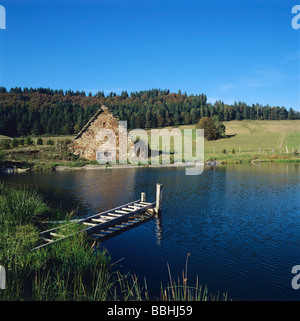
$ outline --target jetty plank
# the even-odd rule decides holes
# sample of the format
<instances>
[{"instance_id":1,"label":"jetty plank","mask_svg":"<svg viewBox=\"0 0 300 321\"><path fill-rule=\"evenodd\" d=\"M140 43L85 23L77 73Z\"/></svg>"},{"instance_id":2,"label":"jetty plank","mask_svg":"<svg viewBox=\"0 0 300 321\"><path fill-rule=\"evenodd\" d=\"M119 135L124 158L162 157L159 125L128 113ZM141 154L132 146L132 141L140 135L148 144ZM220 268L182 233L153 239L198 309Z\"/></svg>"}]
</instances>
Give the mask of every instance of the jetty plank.
<instances>
[{"instance_id":1,"label":"jetty plank","mask_svg":"<svg viewBox=\"0 0 300 321\"><path fill-rule=\"evenodd\" d=\"M91 234L95 237L104 240L115 235L119 234L152 218L155 213L157 213L161 206L161 193L162 185L157 183L157 197L156 202L150 203L145 201L146 197L145 193L141 193L141 199L128 203L100 213L95 214L85 218L76 220L64 225L47 230L40 233L40 237L46 243L36 247L33 250L39 249L49 245L73 236L79 233L84 233ZM74 234L66 235L60 234L59 232L73 224L79 225L79 231L72 233Z\"/></svg>"}]
</instances>

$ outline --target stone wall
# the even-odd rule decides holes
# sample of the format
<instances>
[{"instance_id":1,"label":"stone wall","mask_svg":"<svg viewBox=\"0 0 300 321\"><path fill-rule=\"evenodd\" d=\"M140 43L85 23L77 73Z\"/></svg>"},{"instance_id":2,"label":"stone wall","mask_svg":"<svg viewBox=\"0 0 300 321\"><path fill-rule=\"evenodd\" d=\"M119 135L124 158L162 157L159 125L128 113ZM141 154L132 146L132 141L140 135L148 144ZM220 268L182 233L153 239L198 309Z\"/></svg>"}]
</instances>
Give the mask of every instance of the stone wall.
<instances>
[{"instance_id":1,"label":"stone wall","mask_svg":"<svg viewBox=\"0 0 300 321\"><path fill-rule=\"evenodd\" d=\"M107 108L103 106L91 120L84 126L83 130L79 133L70 146L70 150L73 154L78 155L82 158L92 160L96 160L97 152L102 144L106 144L108 149L113 151L116 146L116 156L118 160L120 156L124 159L128 155L119 155L119 150L126 150L126 147L119 142L119 122ZM116 136L116 145L109 146L108 141L101 141L97 140L97 135L101 129L109 129L113 131ZM127 146L127 150L128 152L133 145L134 147L134 142L130 140L124 142ZM120 127L120 129L124 135L127 135L127 131L124 127Z\"/></svg>"}]
</instances>

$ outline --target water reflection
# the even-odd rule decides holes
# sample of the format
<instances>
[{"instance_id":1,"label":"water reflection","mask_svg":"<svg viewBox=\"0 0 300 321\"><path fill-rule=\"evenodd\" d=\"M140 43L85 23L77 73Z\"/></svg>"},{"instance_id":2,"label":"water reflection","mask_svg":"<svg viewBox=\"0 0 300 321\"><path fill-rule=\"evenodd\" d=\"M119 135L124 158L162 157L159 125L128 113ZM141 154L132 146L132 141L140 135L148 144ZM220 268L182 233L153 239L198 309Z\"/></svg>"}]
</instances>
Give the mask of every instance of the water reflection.
<instances>
[{"instance_id":1,"label":"water reflection","mask_svg":"<svg viewBox=\"0 0 300 321\"><path fill-rule=\"evenodd\" d=\"M88 204L91 209L88 214L90 214L92 210L99 212L118 206L133 200L132 197L133 197L132 193L135 189L136 170L127 171L126 173L120 172L116 175L113 170L103 170L99 171L95 170L87 170L85 171L77 171L64 173L63 178L65 180L69 180L70 186L66 187L72 190L75 199L82 203Z\"/></svg>"},{"instance_id":2,"label":"water reflection","mask_svg":"<svg viewBox=\"0 0 300 321\"><path fill-rule=\"evenodd\" d=\"M163 233L162 220L162 216L160 212L159 214L157 214L155 218L156 222L156 234L157 242L156 242L158 246L160 246L162 245Z\"/></svg>"}]
</instances>

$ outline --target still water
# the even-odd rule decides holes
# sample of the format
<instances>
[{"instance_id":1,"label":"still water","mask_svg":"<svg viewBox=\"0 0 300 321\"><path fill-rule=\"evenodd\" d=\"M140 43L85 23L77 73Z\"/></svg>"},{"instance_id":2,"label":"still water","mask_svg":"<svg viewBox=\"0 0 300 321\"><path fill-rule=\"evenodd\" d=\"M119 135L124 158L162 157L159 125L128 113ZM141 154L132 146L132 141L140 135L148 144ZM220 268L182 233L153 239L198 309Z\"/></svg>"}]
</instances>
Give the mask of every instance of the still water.
<instances>
[{"instance_id":1,"label":"still water","mask_svg":"<svg viewBox=\"0 0 300 321\"><path fill-rule=\"evenodd\" d=\"M291 270L293 266L300 264L300 164L263 164L256 166L247 164L207 168L200 176L185 176L185 169L123 169L60 171L44 173L26 173L3 176L8 184L18 184L35 186L42 193L49 204L60 207L66 211L78 208L78 213L83 216L97 213L140 198L140 192L146 192L147 201L155 201L155 191L156 183L163 183L163 207L160 219L154 219L103 243L102 246L108 249L114 261L121 260L118 267L123 271L131 271L137 273L142 284L145 276L150 296L159 296L161 281L165 286L169 281L167 262L173 278L182 277L182 272L185 268L187 254L190 253L188 264L188 284L192 286L196 284L196 278L214 294L228 292L228 296L234 300L300 300L300 290L294 290L291 285L292 277Z\"/></svg>"}]
</instances>

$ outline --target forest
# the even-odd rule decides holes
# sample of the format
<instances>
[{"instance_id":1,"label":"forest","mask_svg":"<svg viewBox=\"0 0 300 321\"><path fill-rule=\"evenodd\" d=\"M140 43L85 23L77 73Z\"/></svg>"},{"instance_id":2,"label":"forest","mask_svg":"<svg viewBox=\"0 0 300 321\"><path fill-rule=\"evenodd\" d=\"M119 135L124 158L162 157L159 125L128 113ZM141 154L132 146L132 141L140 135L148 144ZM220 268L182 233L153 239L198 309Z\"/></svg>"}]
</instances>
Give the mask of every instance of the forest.
<instances>
[{"instance_id":1,"label":"forest","mask_svg":"<svg viewBox=\"0 0 300 321\"><path fill-rule=\"evenodd\" d=\"M244 102L236 102L232 105L225 104L220 100L212 104L207 102L207 96L203 94L196 95L178 92L173 94L168 90L154 89L130 93L123 91L119 96L114 92L105 95L104 91L99 91L95 94L90 93L86 94L84 91L62 90L55 90L48 88L24 88L18 87L8 90L4 87L0 87L0 134L12 137L31 135L70 135L78 133L81 129L103 104L107 106L119 120L127 120L129 129L138 128L158 128L168 126L174 126L196 124L201 118L218 116L220 121L243 120L273 120L300 119L300 112L290 108L257 104L248 105Z\"/></svg>"}]
</instances>

